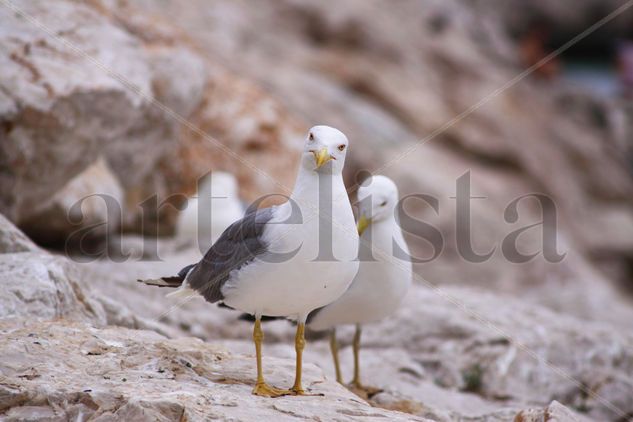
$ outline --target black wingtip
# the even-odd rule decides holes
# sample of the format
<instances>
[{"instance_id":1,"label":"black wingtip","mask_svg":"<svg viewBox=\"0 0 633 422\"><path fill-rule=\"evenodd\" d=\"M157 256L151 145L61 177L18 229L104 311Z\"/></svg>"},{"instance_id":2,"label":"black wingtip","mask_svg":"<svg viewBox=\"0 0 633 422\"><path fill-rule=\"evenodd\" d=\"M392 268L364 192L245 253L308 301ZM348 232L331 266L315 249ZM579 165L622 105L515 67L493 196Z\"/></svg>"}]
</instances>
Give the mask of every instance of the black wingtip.
<instances>
[{"instance_id":1,"label":"black wingtip","mask_svg":"<svg viewBox=\"0 0 633 422\"><path fill-rule=\"evenodd\" d=\"M150 286L163 287L174 288L179 287L182 283L182 279L178 277L164 277L156 279L147 279L143 280L139 279L137 281Z\"/></svg>"},{"instance_id":2,"label":"black wingtip","mask_svg":"<svg viewBox=\"0 0 633 422\"><path fill-rule=\"evenodd\" d=\"M256 320L255 316L251 314L246 313L242 313L238 318L238 320L251 322L255 322ZM286 319L283 317L267 316L263 316L259 319L263 322L271 321L276 320L281 320Z\"/></svg>"},{"instance_id":3,"label":"black wingtip","mask_svg":"<svg viewBox=\"0 0 633 422\"><path fill-rule=\"evenodd\" d=\"M239 315L238 320L242 321L255 322L255 320L256 320L254 315L246 313L241 313L243 314Z\"/></svg>"}]
</instances>

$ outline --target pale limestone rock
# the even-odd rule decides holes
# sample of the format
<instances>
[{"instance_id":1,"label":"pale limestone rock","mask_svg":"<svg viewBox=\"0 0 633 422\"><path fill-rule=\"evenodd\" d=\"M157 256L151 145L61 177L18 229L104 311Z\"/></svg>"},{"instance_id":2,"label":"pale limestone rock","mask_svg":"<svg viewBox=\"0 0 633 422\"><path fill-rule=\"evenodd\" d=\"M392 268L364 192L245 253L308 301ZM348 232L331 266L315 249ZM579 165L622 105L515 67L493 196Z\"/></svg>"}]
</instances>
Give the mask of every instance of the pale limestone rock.
<instances>
[{"instance_id":1,"label":"pale limestone rock","mask_svg":"<svg viewBox=\"0 0 633 422\"><path fill-rule=\"evenodd\" d=\"M556 399L571 407L585 410L593 418L608 420L617 416L603 400L590 398L575 382L559 373L559 369L581 383L586 383L608 402L626 412L632 410L627 398L633 390L633 338L624 331L602 323L591 323L552 311L542 306L503 295L462 288L443 289L440 295L414 284L400 312L380 324L367 326L364 330L361 362L366 383L386 390L372 399L374 405L405 410L435 420L459 419L500 421L509 420L518 412L534 403L544 406ZM110 264L101 262L83 266L83 279L92 280L97 295L116 297L146 320L158 321L181 333L216 341L220 338L229 349L242 353L251 353L252 324L237 320L239 313L211 305L198 298L182 303L166 299L164 289L151 288L134 282L134 276L147 277L173 273L192 260L192 252L171 256L163 262ZM266 355L292 359L294 328L284 320L265 323ZM306 350L306 361L317 363L332 380L334 375L327 341L311 340ZM339 329L341 348L341 362L346 381L351 378L352 368L351 340L353 332L350 326ZM547 358L553 368L535 358L532 353ZM518 343L510 343L503 334L511 335Z\"/></svg>"},{"instance_id":2,"label":"pale limestone rock","mask_svg":"<svg viewBox=\"0 0 633 422\"><path fill-rule=\"evenodd\" d=\"M61 318L66 318L71 320L88 321L98 325L105 324L105 314L100 304L91 297L87 296L81 284L76 267L65 258L51 255L45 252L34 252L12 253L0 254L0 284L2 288L0 294L0 318L4 319L23 320L35 319L40 320L53 320Z\"/></svg>"},{"instance_id":3,"label":"pale limestone rock","mask_svg":"<svg viewBox=\"0 0 633 422\"><path fill-rule=\"evenodd\" d=\"M10 222L4 215L0 214L0 254L8 253L27 252L38 251L39 249L33 242Z\"/></svg>"},{"instance_id":4,"label":"pale limestone rock","mask_svg":"<svg viewBox=\"0 0 633 422\"><path fill-rule=\"evenodd\" d=\"M149 134L137 125L142 122L154 121L153 139L159 146L165 143L169 125L151 115L147 102L127 89L86 58L71 52L26 20L13 13L1 13L0 60L3 75L0 79L0 90L7 96L1 111L4 120L10 123L1 130L2 162L6 169L0 182L2 212L14 221L21 221L46 207L47 200L73 177L92 163L106 146L126 145ZM65 1L45 6L36 2L21 2L15 6L37 19L50 30L83 50L89 49L91 55L108 67L113 68L127 81L145 94L151 93L150 73L140 43L119 27L111 24L99 13L86 5ZM150 169L154 162L148 154L145 169ZM110 54L115 48L118 54Z\"/></svg>"},{"instance_id":5,"label":"pale limestone rock","mask_svg":"<svg viewBox=\"0 0 633 422\"><path fill-rule=\"evenodd\" d=\"M21 228L32 235L41 244L63 244L66 240L77 243L87 227L91 227L90 236L96 237L109 235L119 226L125 200L123 187L104 159L99 159L72 179L50 199L48 207L44 210L21 222Z\"/></svg>"},{"instance_id":6,"label":"pale limestone rock","mask_svg":"<svg viewBox=\"0 0 633 422\"><path fill-rule=\"evenodd\" d=\"M474 393L489 401L513 402L524 408L527 403L539 402L545 404L555 399L567 405L584 411L594 420L614 420L632 410L629 398L633 390L633 337L624 330L615 330L609 325L578 320L517 299L465 289L442 289L439 294L417 286L408 294L407 303L394 318L365 330L364 343L370 348L392 347L398 343L409 353L415 364L391 381L391 385L426 404L423 389L411 388L411 374L416 374L413 379L430 380L442 387ZM377 383L386 376L372 375L377 365L369 364L368 382ZM588 395L583 386L587 387L597 395Z\"/></svg>"},{"instance_id":7,"label":"pale limestone rock","mask_svg":"<svg viewBox=\"0 0 633 422\"><path fill-rule=\"evenodd\" d=\"M588 421L590 420L572 411L558 402L554 400L547 407L540 409L535 409L533 408L520 411L515 417L513 421L516 422L577 422Z\"/></svg>"},{"instance_id":8,"label":"pale limestone rock","mask_svg":"<svg viewBox=\"0 0 633 422\"><path fill-rule=\"evenodd\" d=\"M0 372L4 376L0 388L0 411L6 421L31 420L46 417L58 419L159 421L205 420L210 419L248 421L274 420L289 421L300 419L321 420L375 419L399 421L426 421L419 417L372 407L336 383L325 379L317 367L308 363L303 370L306 387L324 396L288 397L272 399L253 396L251 392L255 377L253 356L235 355L214 344L207 344L193 338L167 339L153 332L116 328L96 329L91 326L61 322L53 323L31 323L19 328L0 322ZM294 360L266 357L266 377L275 385L291 385L294 375Z\"/></svg>"},{"instance_id":9,"label":"pale limestone rock","mask_svg":"<svg viewBox=\"0 0 633 422\"><path fill-rule=\"evenodd\" d=\"M158 45L148 49L147 55L152 74L152 81L155 94L164 105L184 117L191 116L203 99L204 89L208 81L208 71L206 62L201 56L185 46L175 49L173 45L162 45ZM145 26L138 29L147 33L149 29ZM137 32L138 36L143 36L143 32Z\"/></svg>"},{"instance_id":10,"label":"pale limestone rock","mask_svg":"<svg viewBox=\"0 0 633 422\"><path fill-rule=\"evenodd\" d=\"M76 265L63 257L51 255L37 247L21 232L0 213L0 319L8 319L15 323L25 320L52 320L63 318L80 321L87 321L97 325L104 325L106 318L105 313L101 305L87 293L80 281Z\"/></svg>"},{"instance_id":11,"label":"pale limestone rock","mask_svg":"<svg viewBox=\"0 0 633 422\"><path fill-rule=\"evenodd\" d=\"M501 295L457 288L443 289L440 295L414 284L401 310L390 319L364 329L362 356L364 382L385 390L370 400L374 406L403 411L432 420L506 421L528 408L558 400L585 413L592 419L607 420L618 417L613 409L631 412L628 398L633 390L633 337L606 325L585 322ZM4 355L0 360L6 368L26 367L17 377L41 393L14 387L14 383L4 384L0 399L5 416L17 419L63 411L70 415L91 410L110 408L107 417L122 419L143 413L158 418L189 411L189 402L177 394L166 395L151 389L123 402L101 390L71 396L45 389L46 372L53 369L57 353L75 353L88 358L107 355L110 359L96 363L105 371L129 367L121 357L136 353L154 353L144 339L160 339L170 345L158 348L165 351L175 344L187 345L188 349L169 352L174 359L213 359L197 347L221 347L243 355L252 354L252 324L236 320L238 313L222 309L197 299L180 305L164 298L165 291L137 283L134 279L172 273L196 256L195 251L184 252L163 262L119 263L96 262L80 264L40 252L8 253L0 255L0 277L3 286L2 307L8 341L17 345L32 340L34 346L44 346L49 360L38 358L39 349L27 348L27 353ZM265 361L283 361L283 371L274 370L271 376L282 384L291 383L294 352L292 345L294 327L284 321L276 321L265 325ZM305 356L306 363L317 363L332 381L333 373L327 341L309 341ZM215 367L198 376L229 380L244 379L247 370L252 378L252 358L239 359L242 366ZM350 328L339 329L342 367L347 380L351 373ZM72 383L93 382L89 363L66 354L58 358L91 375L87 378L77 377ZM309 416L318 409L298 409L282 401L267 410ZM309 364L306 376L314 389L332 383L321 378ZM176 337L189 333L212 341L211 346L192 340L166 340L162 335ZM175 380L197 404L199 397L176 372ZM85 321L97 326L112 325L153 330L145 331L91 328ZM107 385L113 389L126 388L131 378L121 375L121 379ZM251 415L237 404L235 418L248 421ZM368 414L375 411L343 408L343 415ZM573 380L586 384L600 396L590 397ZM53 333L61 329L58 341L37 332ZM231 403L240 403L238 393L226 395ZM216 412L203 400L199 411ZM30 359L43 362L39 366L19 364ZM141 366L151 368L159 358L153 357ZM328 413L338 405L320 404ZM39 338L29 338L22 330L27 330ZM549 366L537 357L543 357L556 367ZM248 396L248 381L242 384ZM32 397L47 397L45 403ZM142 377L135 369L127 372ZM64 322L83 321L84 325ZM221 419L229 414L217 413ZM59 371L73 373L62 367ZM503 336L510 335L514 343Z\"/></svg>"},{"instance_id":12,"label":"pale limestone rock","mask_svg":"<svg viewBox=\"0 0 633 422\"><path fill-rule=\"evenodd\" d=\"M57 238L68 234L66 230L34 224L44 215L59 220L60 197L79 187L95 189L92 193L106 193L123 188L129 203L116 196L123 208L124 222L134 221L138 213L138 203L150 195L138 199L134 196L157 172L158 162L178 149L178 131L182 123L200 104L207 80L206 62L183 42L174 41L174 33L156 34L116 19L96 2L78 2L65 0L44 7L33 1L15 3L16 7L80 51L76 51L34 26L31 21L14 12L0 14L0 65L0 117L4 123L0 129L0 163L4 170L0 179L0 210L11 220L32 230L40 238ZM105 184L100 175L86 169L92 165L101 166L96 160L102 156L117 182ZM110 225L116 229L120 222L114 221Z\"/></svg>"}]
</instances>

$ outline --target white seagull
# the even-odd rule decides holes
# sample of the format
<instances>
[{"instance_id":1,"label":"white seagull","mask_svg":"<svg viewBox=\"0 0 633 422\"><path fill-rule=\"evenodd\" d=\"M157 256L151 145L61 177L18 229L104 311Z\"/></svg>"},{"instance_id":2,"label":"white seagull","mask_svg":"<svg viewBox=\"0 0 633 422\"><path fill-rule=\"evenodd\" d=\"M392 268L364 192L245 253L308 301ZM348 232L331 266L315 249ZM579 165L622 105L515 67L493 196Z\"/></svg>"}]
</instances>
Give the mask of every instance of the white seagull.
<instances>
[{"instance_id":1,"label":"white seagull","mask_svg":"<svg viewBox=\"0 0 633 422\"><path fill-rule=\"evenodd\" d=\"M168 277L155 280L138 280L147 284L165 287L180 287L180 292L194 291L212 303L220 302L232 308L254 315L255 320L253 336L257 358L257 380L253 394L271 397L289 394L304 395L301 379L305 323L308 314L315 309L333 302L347 290L358 270L358 237L353 214L342 178L342 172L349 143L345 135L337 129L326 126L315 126L309 132L306 138L296 182L289 201L281 205L249 212L225 231L198 263L184 268L177 277ZM293 387L289 391L270 386L264 382L261 359L261 346L263 338L260 321L262 316L280 316L298 321L295 340L296 358L296 375Z\"/></svg>"},{"instance_id":2,"label":"white seagull","mask_svg":"<svg viewBox=\"0 0 633 422\"><path fill-rule=\"evenodd\" d=\"M409 289L412 277L412 267L408 247L396 219L396 206L398 202L398 188L392 180L384 176L374 176L363 182L358 191L359 209L358 231L360 235L360 268L352 284L346 292L334 302L312 312L308 318L309 328L316 330L330 330L330 342L335 368L337 381L342 383L335 329L337 325L356 324L356 330L353 342L354 360L354 375L351 384L352 388L371 394L375 389L363 386L360 380L359 355L361 331L361 325L379 321L391 314L397 309Z\"/></svg>"}]
</instances>

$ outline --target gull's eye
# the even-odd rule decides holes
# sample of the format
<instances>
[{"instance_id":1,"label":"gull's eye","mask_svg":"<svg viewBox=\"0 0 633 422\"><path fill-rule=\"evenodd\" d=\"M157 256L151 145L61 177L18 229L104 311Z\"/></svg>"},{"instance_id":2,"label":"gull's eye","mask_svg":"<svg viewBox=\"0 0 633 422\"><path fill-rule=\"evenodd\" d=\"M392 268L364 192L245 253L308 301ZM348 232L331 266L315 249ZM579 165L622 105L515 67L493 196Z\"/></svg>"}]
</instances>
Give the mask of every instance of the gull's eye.
<instances>
[{"instance_id":1,"label":"gull's eye","mask_svg":"<svg viewBox=\"0 0 633 422\"><path fill-rule=\"evenodd\" d=\"M314 140L314 136L313 133L310 132L309 135L309 141L313 141Z\"/></svg>"},{"instance_id":2,"label":"gull's eye","mask_svg":"<svg viewBox=\"0 0 633 422\"><path fill-rule=\"evenodd\" d=\"M384 201L379 205L382 207L386 206L387 202L388 201Z\"/></svg>"},{"instance_id":3,"label":"gull's eye","mask_svg":"<svg viewBox=\"0 0 633 422\"><path fill-rule=\"evenodd\" d=\"M346 146L345 144L342 144L338 146L338 150L340 151L344 151Z\"/></svg>"}]
</instances>

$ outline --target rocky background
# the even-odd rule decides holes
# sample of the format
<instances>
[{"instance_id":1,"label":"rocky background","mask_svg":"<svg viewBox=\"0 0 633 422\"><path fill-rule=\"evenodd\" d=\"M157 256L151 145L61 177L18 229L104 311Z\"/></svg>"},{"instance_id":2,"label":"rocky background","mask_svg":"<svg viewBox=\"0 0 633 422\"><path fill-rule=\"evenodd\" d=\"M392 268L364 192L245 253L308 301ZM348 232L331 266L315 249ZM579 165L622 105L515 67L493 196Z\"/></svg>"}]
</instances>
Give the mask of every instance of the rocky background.
<instances>
[{"instance_id":1,"label":"rocky background","mask_svg":"<svg viewBox=\"0 0 633 422\"><path fill-rule=\"evenodd\" d=\"M633 201L631 103L626 93L626 67L621 64L621 93L601 96L587 84L573 84L568 71L579 57L614 61L617 40L629 37L633 10L627 10L562 55L520 78L521 72L624 3L620 1L533 1L383 0L308 1L98 0L46 2L0 1L0 214L0 417L4 420L259 420L263 419L493 421L627 421L633 418ZM170 273L196 259L198 251L177 248L171 240L179 208L196 188L196 180L209 171L224 170L235 174L245 201L270 193L289 193L305 129L318 122L341 128L353 143L345 179L352 188L361 169L389 175L399 183L401 194L424 193L437 197L439 210L412 200L411 214L439 228L445 241L441 252L413 235L408 238L416 256L437 258L416 266L415 285L398 315L365 331L362 361L366 382L384 389L366 402L335 383L326 341L317 338L308 345L305 381L324 397L263 399L249 395L254 376L250 325L231 312L195 300L181 304L165 299L163 291L136 285L135 279ZM566 257L558 263L547 262L542 253L522 264L510 263L501 254L501 243L512 231L552 216L557 216L557 247ZM279 320L266 326L265 364L275 384L290 384L293 373L292 327ZM485 262L470 263L460 257L456 219L456 181L468 172L471 185L472 206L473 247L480 255L495 250ZM528 198L520 204L517 223L507 223L506 208L516 198L534 192L549 195L556 207L542 209ZM539 227L518 238L522 253L541 252ZM344 374L351 376L350 333L341 331Z\"/></svg>"}]
</instances>

